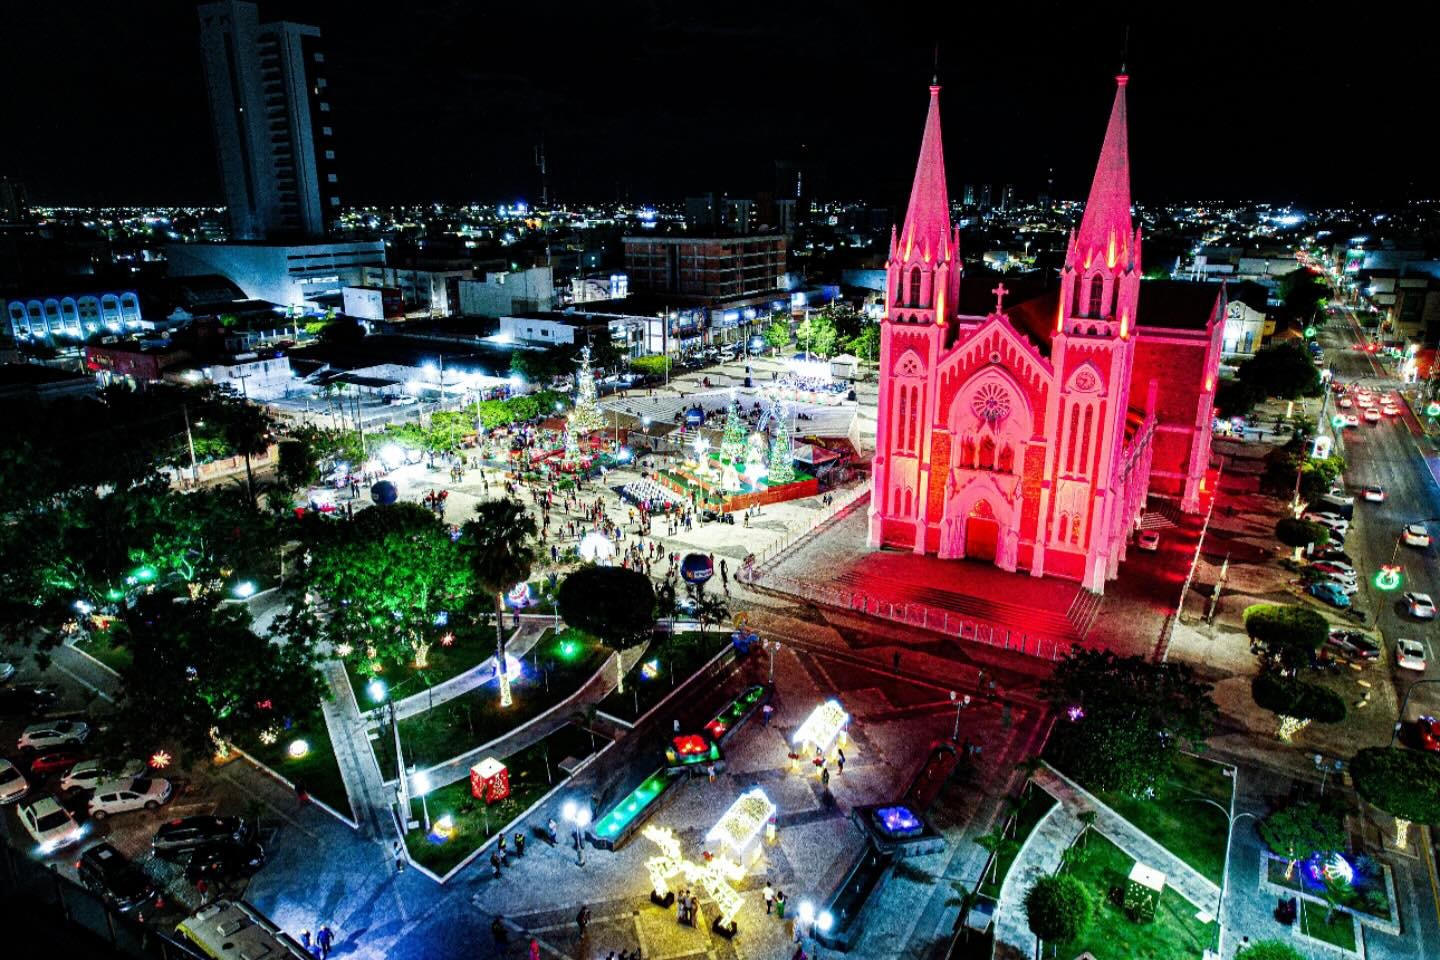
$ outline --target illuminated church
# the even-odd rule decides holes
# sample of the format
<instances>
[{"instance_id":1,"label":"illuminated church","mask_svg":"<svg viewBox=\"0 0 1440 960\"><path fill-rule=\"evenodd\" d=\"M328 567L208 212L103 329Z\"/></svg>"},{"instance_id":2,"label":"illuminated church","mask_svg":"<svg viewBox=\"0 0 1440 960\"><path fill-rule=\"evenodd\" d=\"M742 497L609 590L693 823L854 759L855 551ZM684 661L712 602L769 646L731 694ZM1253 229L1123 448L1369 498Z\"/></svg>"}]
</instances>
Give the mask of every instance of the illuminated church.
<instances>
[{"instance_id":1,"label":"illuminated church","mask_svg":"<svg viewBox=\"0 0 1440 960\"><path fill-rule=\"evenodd\" d=\"M938 85L930 88L929 110L905 221L892 238L887 268L887 312L882 322L878 430L869 521L869 545L992 562L1002 569L1073 580L1098 593L1113 579L1151 495L1171 498L1182 511L1196 512L1209 457L1212 415L1226 305L1223 285L1141 280L1142 235L1131 220L1125 75L1121 75L1079 231L1072 230L1058 283L1028 296L963 283L959 231L951 223L942 144Z\"/></svg>"}]
</instances>

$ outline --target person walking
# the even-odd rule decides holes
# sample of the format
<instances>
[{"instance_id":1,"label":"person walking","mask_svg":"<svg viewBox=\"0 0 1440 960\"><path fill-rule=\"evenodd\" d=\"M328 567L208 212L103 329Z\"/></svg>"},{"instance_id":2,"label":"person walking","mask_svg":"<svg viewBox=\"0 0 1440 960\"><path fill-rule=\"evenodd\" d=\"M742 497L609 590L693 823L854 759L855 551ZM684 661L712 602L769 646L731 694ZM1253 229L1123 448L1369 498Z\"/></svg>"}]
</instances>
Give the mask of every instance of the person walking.
<instances>
[{"instance_id":1,"label":"person walking","mask_svg":"<svg viewBox=\"0 0 1440 960\"><path fill-rule=\"evenodd\" d=\"M766 908L766 914L771 915L774 905L775 891L768 879L767 880L762 892Z\"/></svg>"},{"instance_id":2,"label":"person walking","mask_svg":"<svg viewBox=\"0 0 1440 960\"><path fill-rule=\"evenodd\" d=\"M540 960L541 956L540 946L537 939L531 938L529 945L529 956L528 960Z\"/></svg>"},{"instance_id":3,"label":"person walking","mask_svg":"<svg viewBox=\"0 0 1440 960\"><path fill-rule=\"evenodd\" d=\"M686 914L688 903L686 893L683 889L676 898L676 915L677 923L682 924L686 924Z\"/></svg>"},{"instance_id":4,"label":"person walking","mask_svg":"<svg viewBox=\"0 0 1440 960\"><path fill-rule=\"evenodd\" d=\"M762 727L768 727L770 721L774 710L773 706L767 702L762 708Z\"/></svg>"},{"instance_id":5,"label":"person walking","mask_svg":"<svg viewBox=\"0 0 1440 960\"><path fill-rule=\"evenodd\" d=\"M498 879L501 875L501 861L498 853L492 852L490 860L493 870L494 877Z\"/></svg>"},{"instance_id":6,"label":"person walking","mask_svg":"<svg viewBox=\"0 0 1440 960\"><path fill-rule=\"evenodd\" d=\"M507 839L503 833L498 838L497 850L502 865L508 865Z\"/></svg>"},{"instance_id":7,"label":"person walking","mask_svg":"<svg viewBox=\"0 0 1440 960\"><path fill-rule=\"evenodd\" d=\"M396 841L393 848L393 857L397 873L403 872L406 866L402 842Z\"/></svg>"},{"instance_id":8,"label":"person walking","mask_svg":"<svg viewBox=\"0 0 1440 960\"><path fill-rule=\"evenodd\" d=\"M328 923L320 926L316 933L316 942L320 947L322 956L322 960L326 959L334 944L334 933Z\"/></svg>"},{"instance_id":9,"label":"person walking","mask_svg":"<svg viewBox=\"0 0 1440 960\"><path fill-rule=\"evenodd\" d=\"M547 823L547 829L552 846L558 846L558 825L556 820L552 816Z\"/></svg>"},{"instance_id":10,"label":"person walking","mask_svg":"<svg viewBox=\"0 0 1440 960\"><path fill-rule=\"evenodd\" d=\"M312 937L311 933L307 928L300 933L300 940L302 947L308 951L312 943Z\"/></svg>"},{"instance_id":11,"label":"person walking","mask_svg":"<svg viewBox=\"0 0 1440 960\"><path fill-rule=\"evenodd\" d=\"M515 852L517 856L523 857L526 839L523 831L517 831L514 835Z\"/></svg>"},{"instance_id":12,"label":"person walking","mask_svg":"<svg viewBox=\"0 0 1440 960\"><path fill-rule=\"evenodd\" d=\"M712 762L707 765L707 770L709 782L713 784L716 779L716 765Z\"/></svg>"},{"instance_id":13,"label":"person walking","mask_svg":"<svg viewBox=\"0 0 1440 960\"><path fill-rule=\"evenodd\" d=\"M783 890L776 892L775 902L776 914L778 918L783 921L785 913L786 899Z\"/></svg>"},{"instance_id":14,"label":"person walking","mask_svg":"<svg viewBox=\"0 0 1440 960\"><path fill-rule=\"evenodd\" d=\"M591 912L588 906L582 905L576 916L576 921L580 937L583 939L586 935L591 916Z\"/></svg>"},{"instance_id":15,"label":"person walking","mask_svg":"<svg viewBox=\"0 0 1440 960\"><path fill-rule=\"evenodd\" d=\"M828 790L830 779L830 773L827 765L822 767L821 776L822 787Z\"/></svg>"},{"instance_id":16,"label":"person walking","mask_svg":"<svg viewBox=\"0 0 1440 960\"><path fill-rule=\"evenodd\" d=\"M843 775L846 759L842 748L837 748L837 755L836 760L838 773Z\"/></svg>"}]
</instances>

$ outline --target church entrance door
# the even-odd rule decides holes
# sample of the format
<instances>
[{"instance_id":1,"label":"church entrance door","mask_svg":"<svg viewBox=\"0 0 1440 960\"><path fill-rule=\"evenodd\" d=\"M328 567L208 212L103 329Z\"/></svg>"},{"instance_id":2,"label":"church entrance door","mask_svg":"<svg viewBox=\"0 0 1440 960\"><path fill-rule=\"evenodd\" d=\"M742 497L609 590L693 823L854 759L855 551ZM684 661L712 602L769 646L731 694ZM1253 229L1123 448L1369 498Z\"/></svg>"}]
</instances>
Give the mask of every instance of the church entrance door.
<instances>
[{"instance_id":1,"label":"church entrance door","mask_svg":"<svg viewBox=\"0 0 1440 960\"><path fill-rule=\"evenodd\" d=\"M995 562L999 532L999 525L988 502L980 499L972 508L966 520L965 555L969 558L991 562Z\"/></svg>"}]
</instances>

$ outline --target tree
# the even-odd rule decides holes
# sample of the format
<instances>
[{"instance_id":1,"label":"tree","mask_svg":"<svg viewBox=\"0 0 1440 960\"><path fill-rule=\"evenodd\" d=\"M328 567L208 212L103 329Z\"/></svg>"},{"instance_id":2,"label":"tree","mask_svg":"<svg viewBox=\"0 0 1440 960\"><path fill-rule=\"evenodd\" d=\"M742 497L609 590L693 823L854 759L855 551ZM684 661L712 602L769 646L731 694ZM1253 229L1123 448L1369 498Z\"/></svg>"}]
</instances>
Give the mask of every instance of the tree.
<instances>
[{"instance_id":1,"label":"tree","mask_svg":"<svg viewBox=\"0 0 1440 960\"><path fill-rule=\"evenodd\" d=\"M725 598L713 594L701 592L696 601L696 616L701 626L702 637L706 632L709 626L717 626L723 624L730 616L730 611Z\"/></svg>"},{"instance_id":2,"label":"tree","mask_svg":"<svg viewBox=\"0 0 1440 960\"><path fill-rule=\"evenodd\" d=\"M1075 877L1068 875L1042 876L1026 892L1024 903L1028 925L1032 933L1042 941L1058 944L1075 942L1088 929L1094 910L1094 902L1090 891Z\"/></svg>"},{"instance_id":3,"label":"tree","mask_svg":"<svg viewBox=\"0 0 1440 960\"><path fill-rule=\"evenodd\" d=\"M1177 749L1182 746L1200 750L1213 727L1219 711L1210 696L1211 685L1198 679L1190 667L1175 662L1154 663L1140 656L1121 657L1110 651L1075 649L1058 664L1043 692L1054 708L1065 714L1054 735L1055 762L1083 784L1097 790L1119 790L1134 796L1143 795L1167 775Z\"/></svg>"},{"instance_id":4,"label":"tree","mask_svg":"<svg viewBox=\"0 0 1440 960\"><path fill-rule=\"evenodd\" d=\"M466 562L481 591L493 598L496 629L496 671L499 683L502 708L512 703L505 654L506 643L503 630L504 592L528 579L537 559L535 537L538 529L535 520L520 502L510 499L482 502L476 506L474 518L465 524L462 534Z\"/></svg>"},{"instance_id":5,"label":"tree","mask_svg":"<svg viewBox=\"0 0 1440 960\"><path fill-rule=\"evenodd\" d=\"M1281 716L1302 720L1315 720L1325 723L1337 723L1344 719L1347 712L1344 700L1337 694L1323 687L1291 678L1278 676L1273 671L1263 671L1252 680L1252 696L1258 705Z\"/></svg>"},{"instance_id":6,"label":"tree","mask_svg":"<svg viewBox=\"0 0 1440 960\"><path fill-rule=\"evenodd\" d=\"M1283 517L1277 524L1275 530L1276 538L1282 543L1296 550L1295 557L1298 561L1301 549L1313 547L1317 548L1325 545L1330 539L1329 529L1322 524L1291 517Z\"/></svg>"},{"instance_id":7,"label":"tree","mask_svg":"<svg viewBox=\"0 0 1440 960\"><path fill-rule=\"evenodd\" d=\"M1289 400L1321 395L1322 387L1318 371L1308 352L1300 341L1288 341L1263 348L1241 364L1237 377L1259 396L1274 396Z\"/></svg>"},{"instance_id":8,"label":"tree","mask_svg":"<svg viewBox=\"0 0 1440 960\"><path fill-rule=\"evenodd\" d=\"M146 756L159 749L203 757L233 741L250 746L268 732L279 732L290 720L309 716L319 702L323 689L310 646L299 637L277 642L255 635L244 607L222 604L215 594L190 601L161 592L140 597L115 625L116 640L132 654L132 664L122 669L123 690L109 735L118 753Z\"/></svg>"},{"instance_id":9,"label":"tree","mask_svg":"<svg viewBox=\"0 0 1440 960\"><path fill-rule=\"evenodd\" d=\"M798 327L795 335L796 345L803 345L807 353L828 358L833 352L838 336L834 322L826 311L815 311L808 314L805 320Z\"/></svg>"},{"instance_id":10,"label":"tree","mask_svg":"<svg viewBox=\"0 0 1440 960\"><path fill-rule=\"evenodd\" d=\"M319 452L311 440L307 438L302 437L283 440L278 444L278 454L277 475L284 488L292 492L305 489L315 482L319 475Z\"/></svg>"},{"instance_id":11,"label":"tree","mask_svg":"<svg viewBox=\"0 0 1440 960\"><path fill-rule=\"evenodd\" d=\"M1308 325L1328 300L1329 289L1321 276L1306 267L1300 267L1295 270L1280 276L1278 280L1279 292L1287 314L1301 325Z\"/></svg>"},{"instance_id":12,"label":"tree","mask_svg":"<svg viewBox=\"0 0 1440 960\"><path fill-rule=\"evenodd\" d=\"M1437 754L1392 748L1368 748L1360 751L1351 762L1351 772L1357 790L1365 800L1396 818L1396 847L1406 847L1409 824L1440 825L1440 758Z\"/></svg>"},{"instance_id":13,"label":"tree","mask_svg":"<svg viewBox=\"0 0 1440 960\"><path fill-rule=\"evenodd\" d=\"M788 318L781 316L773 320L767 327L764 334L766 342L775 350L781 350L788 346L792 340Z\"/></svg>"},{"instance_id":14,"label":"tree","mask_svg":"<svg viewBox=\"0 0 1440 960\"><path fill-rule=\"evenodd\" d=\"M257 406L246 401L230 404L224 428L226 440L235 451L244 457L246 473L246 491L252 503L256 502L256 490L251 456L267 451L270 440L273 422L270 416Z\"/></svg>"},{"instance_id":15,"label":"tree","mask_svg":"<svg viewBox=\"0 0 1440 960\"><path fill-rule=\"evenodd\" d=\"M634 358L630 362L630 366L633 371L642 375L652 377L660 377L665 375L669 370L671 362L668 357L657 355L651 355Z\"/></svg>"},{"instance_id":16,"label":"tree","mask_svg":"<svg viewBox=\"0 0 1440 960\"><path fill-rule=\"evenodd\" d=\"M868 322L863 325L858 334L848 340L845 345L846 350L860 359L867 362L874 362L878 360L880 347L880 324L873 322Z\"/></svg>"},{"instance_id":17,"label":"tree","mask_svg":"<svg viewBox=\"0 0 1440 960\"><path fill-rule=\"evenodd\" d=\"M1266 817L1258 826L1258 832L1272 852L1288 861L1287 875L1297 861L1303 860L1317 853L1326 855L1345 849L1347 840L1342 813L1333 806L1328 807L1312 802L1301 802L1282 808Z\"/></svg>"},{"instance_id":18,"label":"tree","mask_svg":"<svg viewBox=\"0 0 1440 960\"><path fill-rule=\"evenodd\" d=\"M472 575L446 525L431 512L418 504L403 502L361 511L345 524L309 517L302 527L308 561L301 563L297 577L288 584L291 598L289 611L282 619L282 634L320 640L371 672L384 662L400 664L412 660L419 669L428 666L428 651L440 632L436 621L440 614L458 610L468 602Z\"/></svg>"},{"instance_id":19,"label":"tree","mask_svg":"<svg viewBox=\"0 0 1440 960\"><path fill-rule=\"evenodd\" d=\"M1328 621L1316 610L1297 604L1254 604L1244 611L1243 620L1247 632L1253 642L1260 645L1287 670L1295 670L1309 665L1314 655L1327 640L1329 631Z\"/></svg>"},{"instance_id":20,"label":"tree","mask_svg":"<svg viewBox=\"0 0 1440 960\"><path fill-rule=\"evenodd\" d=\"M674 633L674 619L679 610L679 603L676 589L671 579L666 579L655 591L656 598L655 613L657 619L663 619L667 621L669 632L672 637Z\"/></svg>"},{"instance_id":21,"label":"tree","mask_svg":"<svg viewBox=\"0 0 1440 960\"><path fill-rule=\"evenodd\" d=\"M993 882L998 870L999 861L1004 857L1012 855L1020 848L1020 843L1007 837L1003 829L996 829L975 838L975 842L991 854L986 872L981 882Z\"/></svg>"},{"instance_id":22,"label":"tree","mask_svg":"<svg viewBox=\"0 0 1440 960\"><path fill-rule=\"evenodd\" d=\"M1260 940L1240 949L1235 955L1234 960L1305 960L1302 954L1289 944L1278 940Z\"/></svg>"},{"instance_id":23,"label":"tree","mask_svg":"<svg viewBox=\"0 0 1440 960\"><path fill-rule=\"evenodd\" d=\"M650 579L641 573L621 567L591 566L582 567L571 573L561 584L558 596L560 614L566 623L593 635L604 645L617 653L650 635L654 623L655 593ZM620 676L618 689L623 692L623 669L617 656L617 671Z\"/></svg>"}]
</instances>

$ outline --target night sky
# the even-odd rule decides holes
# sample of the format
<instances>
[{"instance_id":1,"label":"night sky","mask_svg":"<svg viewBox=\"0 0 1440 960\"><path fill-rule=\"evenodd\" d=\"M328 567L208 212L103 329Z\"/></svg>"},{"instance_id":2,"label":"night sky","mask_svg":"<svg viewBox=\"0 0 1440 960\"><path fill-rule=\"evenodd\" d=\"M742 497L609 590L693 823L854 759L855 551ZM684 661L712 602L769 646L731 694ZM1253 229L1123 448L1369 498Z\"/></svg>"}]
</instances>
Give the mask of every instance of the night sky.
<instances>
[{"instance_id":1,"label":"night sky","mask_svg":"<svg viewBox=\"0 0 1440 960\"><path fill-rule=\"evenodd\" d=\"M1124 19L1072 13L1093 5L991 4L985 13L969 4L677 2L516 3L487 0L407 0L403 3L262 1L261 17L315 23L325 33L345 202L539 199L533 145L545 139L553 195L560 200L668 200L707 190L748 194L774 188L773 161L805 154L820 168L820 196L902 204L921 134L934 43L939 40L949 181L955 197L964 182L1014 183L1023 196L1042 191L1052 166L1058 197L1083 195L1099 144L1123 45ZM1136 201L1212 198L1300 202L1389 201L1436 195L1440 174L1429 141L1440 68L1428 48L1436 26L1406 13L1370 24L1321 19L1305 8L1285 16L1214 4L1176 8L1174 21L1131 18L1129 62L1132 166ZM0 172L26 182L34 202L113 203L218 202L220 196L201 77L193 1L10 2L0 8Z\"/></svg>"}]
</instances>

